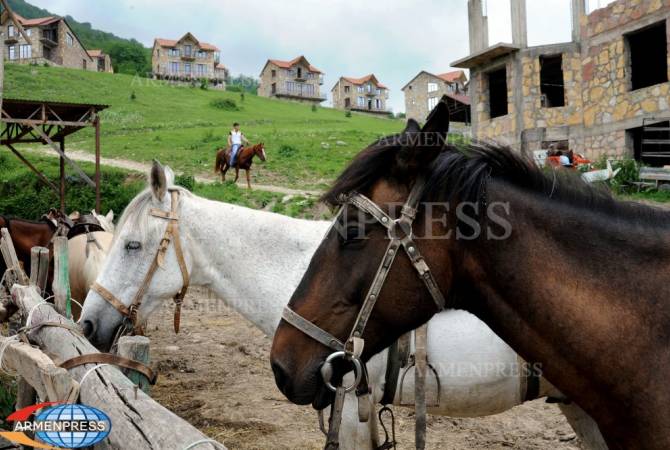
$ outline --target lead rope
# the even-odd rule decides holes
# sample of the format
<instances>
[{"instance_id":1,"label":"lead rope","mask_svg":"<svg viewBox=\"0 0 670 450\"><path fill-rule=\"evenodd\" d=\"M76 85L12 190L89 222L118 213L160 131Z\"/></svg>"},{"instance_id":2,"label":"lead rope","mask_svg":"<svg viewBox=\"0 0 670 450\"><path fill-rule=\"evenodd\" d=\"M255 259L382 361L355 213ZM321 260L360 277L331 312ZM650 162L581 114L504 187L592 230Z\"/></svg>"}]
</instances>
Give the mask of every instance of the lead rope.
<instances>
[{"instance_id":1,"label":"lead rope","mask_svg":"<svg viewBox=\"0 0 670 450\"><path fill-rule=\"evenodd\" d=\"M426 392L425 383L427 368L427 323L415 330L415 445L417 450L424 450L426 442L427 422Z\"/></svg>"},{"instance_id":2,"label":"lead rope","mask_svg":"<svg viewBox=\"0 0 670 450\"><path fill-rule=\"evenodd\" d=\"M327 434L327 438L324 450L335 450L339 449L339 434L346 390L343 386L338 386L335 393L335 398L331 407L331 412L329 420L329 429Z\"/></svg>"},{"instance_id":3,"label":"lead rope","mask_svg":"<svg viewBox=\"0 0 670 450\"><path fill-rule=\"evenodd\" d=\"M395 418L392 409L385 405L380 410L378 414L379 421L381 425L385 435L385 441L381 445L376 448L376 450L385 450L396 449L396 441L395 422ZM391 421L391 434L390 436L387 428L383 420L383 414L387 412L390 417Z\"/></svg>"}]
</instances>

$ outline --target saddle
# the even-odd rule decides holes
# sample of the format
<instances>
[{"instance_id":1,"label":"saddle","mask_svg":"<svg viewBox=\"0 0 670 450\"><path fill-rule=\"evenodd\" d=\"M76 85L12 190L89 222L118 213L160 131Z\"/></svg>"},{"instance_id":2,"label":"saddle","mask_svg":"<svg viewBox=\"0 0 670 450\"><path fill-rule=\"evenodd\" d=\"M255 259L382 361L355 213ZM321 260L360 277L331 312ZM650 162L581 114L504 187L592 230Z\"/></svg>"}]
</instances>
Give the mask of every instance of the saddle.
<instances>
[{"instance_id":1,"label":"saddle","mask_svg":"<svg viewBox=\"0 0 670 450\"><path fill-rule=\"evenodd\" d=\"M79 235L86 234L91 237L90 233L98 231L105 231L95 216L91 215L80 215L78 212L73 214L73 218L67 216L52 207L48 213L43 215L41 219L51 227L54 232L54 236L65 236L69 240Z\"/></svg>"}]
</instances>

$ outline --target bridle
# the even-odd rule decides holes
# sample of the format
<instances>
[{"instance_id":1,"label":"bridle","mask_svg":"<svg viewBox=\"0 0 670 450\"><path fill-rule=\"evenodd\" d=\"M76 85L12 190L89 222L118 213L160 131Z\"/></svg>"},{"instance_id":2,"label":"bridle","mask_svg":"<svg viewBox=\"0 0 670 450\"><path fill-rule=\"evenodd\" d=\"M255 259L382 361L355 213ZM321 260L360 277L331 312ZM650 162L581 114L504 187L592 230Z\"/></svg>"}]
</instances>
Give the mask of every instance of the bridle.
<instances>
[{"instance_id":1,"label":"bridle","mask_svg":"<svg viewBox=\"0 0 670 450\"><path fill-rule=\"evenodd\" d=\"M282 312L282 318L291 325L318 342L333 350L321 368L321 375L326 386L337 394L331 410L330 429L327 433L326 449L339 448L338 436L345 393L356 389L359 396L359 416L363 416L360 409L360 397L370 393L365 366L360 359L364 346L363 333L398 252L401 246L404 249L419 277L423 281L439 311L445 309L445 299L433 275L415 243L413 237L412 225L416 217L425 181L420 177L415 182L405 203L402 207L400 217L395 220L369 198L359 193L352 193L341 198L342 207L337 220L347 204L369 214L388 231L389 243L346 342L342 341L292 310L287 305ZM332 362L341 358L347 360L353 365L355 380L350 386L335 387L332 383L333 369Z\"/></svg>"},{"instance_id":2,"label":"bridle","mask_svg":"<svg viewBox=\"0 0 670 450\"><path fill-rule=\"evenodd\" d=\"M150 208L149 215L169 221L167 227L151 265L131 303L128 307L112 293L97 282L92 285L90 289L97 293L124 317L124 322L115 340L122 334L131 331L137 335L142 335L144 330L138 318L138 312L145 294L157 269L164 267L165 257L171 242L173 242L176 256L181 271L183 282L183 286L174 298L175 308L173 321L175 333L179 332L180 325L181 307L190 283L190 278L184 257L179 232L178 223L179 191L171 188L171 212Z\"/></svg>"}]
</instances>

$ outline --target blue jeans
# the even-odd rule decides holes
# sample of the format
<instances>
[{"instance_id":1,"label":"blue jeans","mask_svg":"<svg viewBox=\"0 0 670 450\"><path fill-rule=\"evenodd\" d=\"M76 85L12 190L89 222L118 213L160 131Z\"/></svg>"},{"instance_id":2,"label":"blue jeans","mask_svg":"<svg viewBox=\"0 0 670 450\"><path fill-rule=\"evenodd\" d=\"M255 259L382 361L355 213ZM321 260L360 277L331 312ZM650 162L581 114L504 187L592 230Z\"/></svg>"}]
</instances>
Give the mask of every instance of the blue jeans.
<instances>
[{"instance_id":1,"label":"blue jeans","mask_svg":"<svg viewBox=\"0 0 670 450\"><path fill-rule=\"evenodd\" d=\"M231 161L230 163L231 167L234 167L236 163L237 159L237 155L241 146L241 144L234 144L232 145L231 156Z\"/></svg>"}]
</instances>

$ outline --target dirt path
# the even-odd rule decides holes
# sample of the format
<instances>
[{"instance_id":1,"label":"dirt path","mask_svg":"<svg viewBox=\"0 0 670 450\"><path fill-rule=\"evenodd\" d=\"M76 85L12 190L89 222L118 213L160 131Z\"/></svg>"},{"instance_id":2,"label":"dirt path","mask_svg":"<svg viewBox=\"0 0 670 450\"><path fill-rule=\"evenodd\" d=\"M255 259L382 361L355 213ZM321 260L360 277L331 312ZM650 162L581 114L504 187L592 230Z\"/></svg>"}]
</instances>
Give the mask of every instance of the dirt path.
<instances>
[{"instance_id":1,"label":"dirt path","mask_svg":"<svg viewBox=\"0 0 670 450\"><path fill-rule=\"evenodd\" d=\"M150 171L151 165L133 160L101 157L101 165L139 172L146 174ZM323 193L319 191L294 189L279 186L254 184L252 185L254 190L258 190L288 195L307 195L318 196ZM67 156L75 161L95 163L95 156L90 153L78 150L68 150ZM58 157L58 155L49 149L35 148L26 149L27 152L42 156L53 157ZM205 184L211 184L219 181L220 179L213 175L198 175L194 177L197 182ZM246 187L246 183L241 175L237 185L241 187Z\"/></svg>"},{"instance_id":2,"label":"dirt path","mask_svg":"<svg viewBox=\"0 0 670 450\"><path fill-rule=\"evenodd\" d=\"M299 407L288 403L275 386L268 361L271 341L250 323L202 290L194 289L188 297L182 317L182 332L175 336L172 330L172 305L167 304L152 320L148 328L148 334L152 341L152 359L158 364L161 374L152 394L158 401L208 434L226 444L229 449L323 449L324 438L318 430L316 416L310 407ZM428 423L428 449L464 450L469 449L544 449L575 450L580 448L578 440L557 407L537 400L498 415L475 419L459 419L431 416ZM396 407L398 449L413 449L413 423L411 409Z\"/></svg>"}]
</instances>

